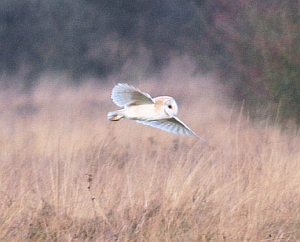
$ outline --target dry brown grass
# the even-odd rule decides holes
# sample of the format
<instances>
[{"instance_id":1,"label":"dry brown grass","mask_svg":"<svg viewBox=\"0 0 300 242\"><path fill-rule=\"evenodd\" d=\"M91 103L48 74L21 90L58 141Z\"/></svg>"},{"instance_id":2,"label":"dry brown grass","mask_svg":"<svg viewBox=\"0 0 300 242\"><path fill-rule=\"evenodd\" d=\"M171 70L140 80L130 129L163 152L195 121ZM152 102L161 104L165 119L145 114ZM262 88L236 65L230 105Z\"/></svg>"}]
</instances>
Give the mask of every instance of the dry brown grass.
<instances>
[{"instance_id":1,"label":"dry brown grass","mask_svg":"<svg viewBox=\"0 0 300 242\"><path fill-rule=\"evenodd\" d=\"M50 85L47 81L38 86L30 97L18 93L15 89L5 90L0 95L0 160L0 241L293 241L300 240L300 140L295 132L283 133L275 126L260 123L254 126L235 109L224 103L222 86L217 89L207 78L199 81L184 74L173 76L169 72L170 80L164 80L163 86L152 81L136 85L154 95L163 94L173 95L178 101L180 117L200 135L210 141L208 145L192 137L178 136L125 120L117 123L108 123L106 113L116 108L109 98L112 86L88 85L77 87ZM181 84L181 78L185 78L185 85Z\"/></svg>"}]
</instances>

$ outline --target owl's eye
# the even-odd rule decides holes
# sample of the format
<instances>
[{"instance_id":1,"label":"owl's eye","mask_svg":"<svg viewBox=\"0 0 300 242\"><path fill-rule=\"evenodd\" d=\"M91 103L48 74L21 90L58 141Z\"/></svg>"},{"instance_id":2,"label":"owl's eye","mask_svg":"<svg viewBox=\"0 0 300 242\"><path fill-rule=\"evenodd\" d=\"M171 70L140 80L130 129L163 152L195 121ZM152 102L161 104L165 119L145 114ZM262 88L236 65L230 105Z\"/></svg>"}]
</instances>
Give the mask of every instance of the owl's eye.
<instances>
[{"instance_id":1,"label":"owl's eye","mask_svg":"<svg viewBox=\"0 0 300 242\"><path fill-rule=\"evenodd\" d=\"M171 109L173 108L172 105L168 105L168 108Z\"/></svg>"}]
</instances>

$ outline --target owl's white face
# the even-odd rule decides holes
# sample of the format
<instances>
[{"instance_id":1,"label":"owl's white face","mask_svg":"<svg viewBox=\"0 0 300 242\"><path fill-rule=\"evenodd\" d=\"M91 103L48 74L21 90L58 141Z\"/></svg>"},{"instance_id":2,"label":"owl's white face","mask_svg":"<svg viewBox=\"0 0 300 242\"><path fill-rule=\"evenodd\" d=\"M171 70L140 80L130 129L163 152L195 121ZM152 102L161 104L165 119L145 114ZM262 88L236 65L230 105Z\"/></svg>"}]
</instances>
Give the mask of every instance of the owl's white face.
<instances>
[{"instance_id":1,"label":"owl's white face","mask_svg":"<svg viewBox=\"0 0 300 242\"><path fill-rule=\"evenodd\" d=\"M178 107L176 101L172 98L168 99L170 100L165 101L164 106L164 110L167 115L171 118L175 116L176 114L177 116L178 111Z\"/></svg>"}]
</instances>

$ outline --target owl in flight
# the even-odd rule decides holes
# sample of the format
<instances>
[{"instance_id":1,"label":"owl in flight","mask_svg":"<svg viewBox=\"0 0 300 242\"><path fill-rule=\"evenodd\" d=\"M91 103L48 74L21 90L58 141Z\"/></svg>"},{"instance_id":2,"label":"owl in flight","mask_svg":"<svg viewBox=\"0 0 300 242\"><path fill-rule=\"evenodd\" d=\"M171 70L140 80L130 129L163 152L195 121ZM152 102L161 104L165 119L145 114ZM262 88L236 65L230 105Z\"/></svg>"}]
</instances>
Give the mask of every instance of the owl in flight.
<instances>
[{"instance_id":1,"label":"owl in flight","mask_svg":"<svg viewBox=\"0 0 300 242\"><path fill-rule=\"evenodd\" d=\"M188 126L183 123L180 119L176 117L178 110L177 104L173 98L168 96L160 96L153 99L148 93L142 92L136 88L127 84L119 83L113 88L112 92L111 97L114 103L118 106L124 108L119 110L110 112L107 114L107 118L111 121L118 121L124 118L135 120L139 123L150 126L169 132L177 134L183 134L197 137L204 141L205 140L192 131Z\"/></svg>"}]
</instances>

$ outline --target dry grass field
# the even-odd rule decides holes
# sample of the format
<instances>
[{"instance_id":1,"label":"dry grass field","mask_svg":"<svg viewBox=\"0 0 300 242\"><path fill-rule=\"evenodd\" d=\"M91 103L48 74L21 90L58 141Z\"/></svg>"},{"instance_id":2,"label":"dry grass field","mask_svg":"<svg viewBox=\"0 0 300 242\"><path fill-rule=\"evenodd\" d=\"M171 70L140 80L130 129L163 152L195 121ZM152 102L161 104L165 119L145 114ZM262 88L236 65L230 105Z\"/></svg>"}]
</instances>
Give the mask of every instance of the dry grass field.
<instances>
[{"instance_id":1,"label":"dry grass field","mask_svg":"<svg viewBox=\"0 0 300 242\"><path fill-rule=\"evenodd\" d=\"M265 121L253 123L241 113L241 107L226 99L224 88L218 87L209 79L170 74L163 82L133 82L136 86L154 96L164 94L175 97L179 106L179 117L197 133L209 141L205 143L193 137L172 134L126 120L112 123L106 119L106 113L117 108L110 99L110 91L117 80L105 85L91 83L77 87L42 81L31 94L22 94L14 88L0 90L0 241L194 241L300 241L300 139L295 128L285 132Z\"/></svg>"}]
</instances>

